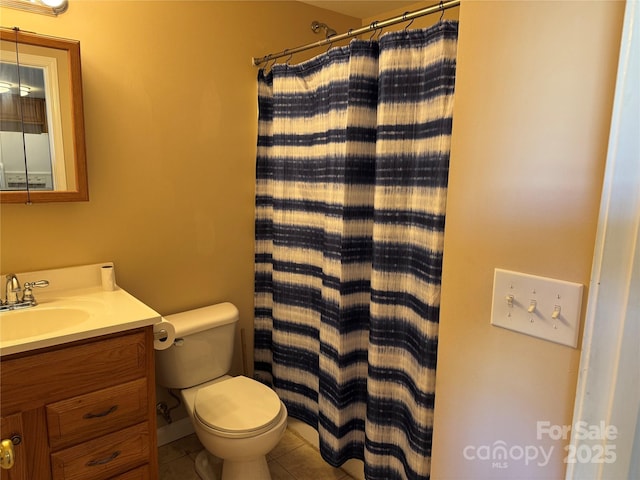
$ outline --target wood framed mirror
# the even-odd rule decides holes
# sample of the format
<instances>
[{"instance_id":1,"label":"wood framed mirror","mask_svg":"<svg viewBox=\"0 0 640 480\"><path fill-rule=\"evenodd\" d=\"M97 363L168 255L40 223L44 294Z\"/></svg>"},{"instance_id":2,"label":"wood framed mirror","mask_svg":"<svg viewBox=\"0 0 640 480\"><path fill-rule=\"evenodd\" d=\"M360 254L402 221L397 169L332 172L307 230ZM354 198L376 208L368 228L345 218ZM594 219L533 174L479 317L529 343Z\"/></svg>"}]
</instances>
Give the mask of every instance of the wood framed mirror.
<instances>
[{"instance_id":1,"label":"wood framed mirror","mask_svg":"<svg viewBox=\"0 0 640 480\"><path fill-rule=\"evenodd\" d=\"M79 41L46 36L14 29L0 28L0 203L11 203L88 201L88 192L80 51Z\"/></svg>"}]
</instances>

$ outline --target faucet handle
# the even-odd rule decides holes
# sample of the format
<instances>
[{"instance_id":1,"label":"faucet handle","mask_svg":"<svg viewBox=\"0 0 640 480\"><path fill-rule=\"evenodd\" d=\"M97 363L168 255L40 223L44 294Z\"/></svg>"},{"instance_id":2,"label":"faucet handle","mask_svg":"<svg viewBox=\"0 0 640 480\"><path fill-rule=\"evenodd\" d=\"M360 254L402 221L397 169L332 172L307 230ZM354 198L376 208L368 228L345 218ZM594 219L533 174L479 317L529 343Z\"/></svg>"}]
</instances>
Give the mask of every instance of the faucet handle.
<instances>
[{"instance_id":1,"label":"faucet handle","mask_svg":"<svg viewBox=\"0 0 640 480\"><path fill-rule=\"evenodd\" d=\"M35 287L43 288L49 286L49 281L45 280L39 280L41 281L29 282L25 282L24 287L24 293L22 301L31 303L31 305L36 305L37 303L33 295L32 289Z\"/></svg>"}]
</instances>

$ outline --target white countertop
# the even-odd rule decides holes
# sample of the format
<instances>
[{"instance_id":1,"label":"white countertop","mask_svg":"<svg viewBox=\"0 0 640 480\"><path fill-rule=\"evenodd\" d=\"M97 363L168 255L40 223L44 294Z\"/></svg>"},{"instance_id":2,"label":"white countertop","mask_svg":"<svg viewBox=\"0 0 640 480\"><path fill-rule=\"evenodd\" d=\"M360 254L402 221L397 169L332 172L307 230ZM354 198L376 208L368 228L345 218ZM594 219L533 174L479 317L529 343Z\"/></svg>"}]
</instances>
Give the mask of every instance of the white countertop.
<instances>
[{"instance_id":1,"label":"white countertop","mask_svg":"<svg viewBox=\"0 0 640 480\"><path fill-rule=\"evenodd\" d=\"M162 319L159 314L124 290L116 286L115 290L111 291L104 290L100 283L100 267L108 263L45 271L16 274L22 285L27 281L46 279L52 282L50 287L33 289L38 305L24 309L0 312L0 328L5 329L5 335L0 335L0 355L3 356L100 336L155 324ZM82 319L69 325L56 324L56 316L64 316L68 309L82 313ZM23 329L22 322L30 323L26 334L13 339L15 331ZM39 332L39 322L45 331ZM78 283L84 284L78 289Z\"/></svg>"}]
</instances>

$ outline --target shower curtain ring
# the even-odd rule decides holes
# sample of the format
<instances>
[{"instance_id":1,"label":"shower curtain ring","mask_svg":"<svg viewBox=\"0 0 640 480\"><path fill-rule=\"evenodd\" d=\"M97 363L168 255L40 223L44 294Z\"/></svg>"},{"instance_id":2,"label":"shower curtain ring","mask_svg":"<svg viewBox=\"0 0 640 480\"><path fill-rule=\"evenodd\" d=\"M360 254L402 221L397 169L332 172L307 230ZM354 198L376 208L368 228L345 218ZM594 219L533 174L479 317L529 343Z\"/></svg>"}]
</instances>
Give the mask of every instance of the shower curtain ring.
<instances>
[{"instance_id":1,"label":"shower curtain ring","mask_svg":"<svg viewBox=\"0 0 640 480\"><path fill-rule=\"evenodd\" d=\"M326 51L327 53L332 47L334 42L328 38L329 39L326 39L328 43L326 44L328 45Z\"/></svg>"},{"instance_id":2,"label":"shower curtain ring","mask_svg":"<svg viewBox=\"0 0 640 480\"><path fill-rule=\"evenodd\" d=\"M288 66L291 59L292 59L293 55L293 53L290 53L290 54L286 61L285 62L286 65ZM288 53L288 49L285 49L283 52L283 56L287 54Z\"/></svg>"},{"instance_id":3,"label":"shower curtain ring","mask_svg":"<svg viewBox=\"0 0 640 480\"><path fill-rule=\"evenodd\" d=\"M439 21L439 23L441 23L443 19L445 10L444 9L444 4L443 0L441 0L439 4L439 8L441 9L441 13Z\"/></svg>"},{"instance_id":4,"label":"shower curtain ring","mask_svg":"<svg viewBox=\"0 0 640 480\"><path fill-rule=\"evenodd\" d=\"M409 23L405 26L404 30L407 31L408 29L413 23L415 19L416 18L412 18ZM406 21L406 16L411 12L405 12L403 15L403 21Z\"/></svg>"},{"instance_id":5,"label":"shower curtain ring","mask_svg":"<svg viewBox=\"0 0 640 480\"><path fill-rule=\"evenodd\" d=\"M377 31L377 29L378 21L375 21L370 24L370 29L374 30L370 38L369 37L370 42L374 37Z\"/></svg>"}]
</instances>

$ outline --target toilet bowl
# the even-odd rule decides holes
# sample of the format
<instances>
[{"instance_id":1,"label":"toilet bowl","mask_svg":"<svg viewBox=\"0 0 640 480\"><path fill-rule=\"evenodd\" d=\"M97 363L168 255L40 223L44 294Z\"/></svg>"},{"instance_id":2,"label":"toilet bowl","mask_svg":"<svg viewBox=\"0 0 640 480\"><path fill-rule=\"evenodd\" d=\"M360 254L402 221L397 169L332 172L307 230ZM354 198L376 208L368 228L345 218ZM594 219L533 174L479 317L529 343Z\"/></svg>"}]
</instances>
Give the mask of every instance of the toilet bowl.
<instances>
[{"instance_id":1,"label":"toilet bowl","mask_svg":"<svg viewBox=\"0 0 640 480\"><path fill-rule=\"evenodd\" d=\"M265 456L278 444L287 426L287 409L272 389L252 379L242 376L231 377L227 374L231 364L232 349L238 315L237 309L231 304L226 303L168 316L164 319L174 324L178 337L170 348L156 352L156 371L158 384L167 388L180 388L181 395L197 436L205 448L196 459L196 471L203 480L217 480L216 473L222 460L222 480L271 480Z\"/></svg>"},{"instance_id":2,"label":"toilet bowl","mask_svg":"<svg viewBox=\"0 0 640 480\"><path fill-rule=\"evenodd\" d=\"M278 444L287 426L287 409L272 389L246 377L227 377L196 387L184 390L181 393L198 438L208 452L223 460L222 480L241 479L271 479L265 456ZM208 458L209 463L213 460Z\"/></svg>"}]
</instances>

